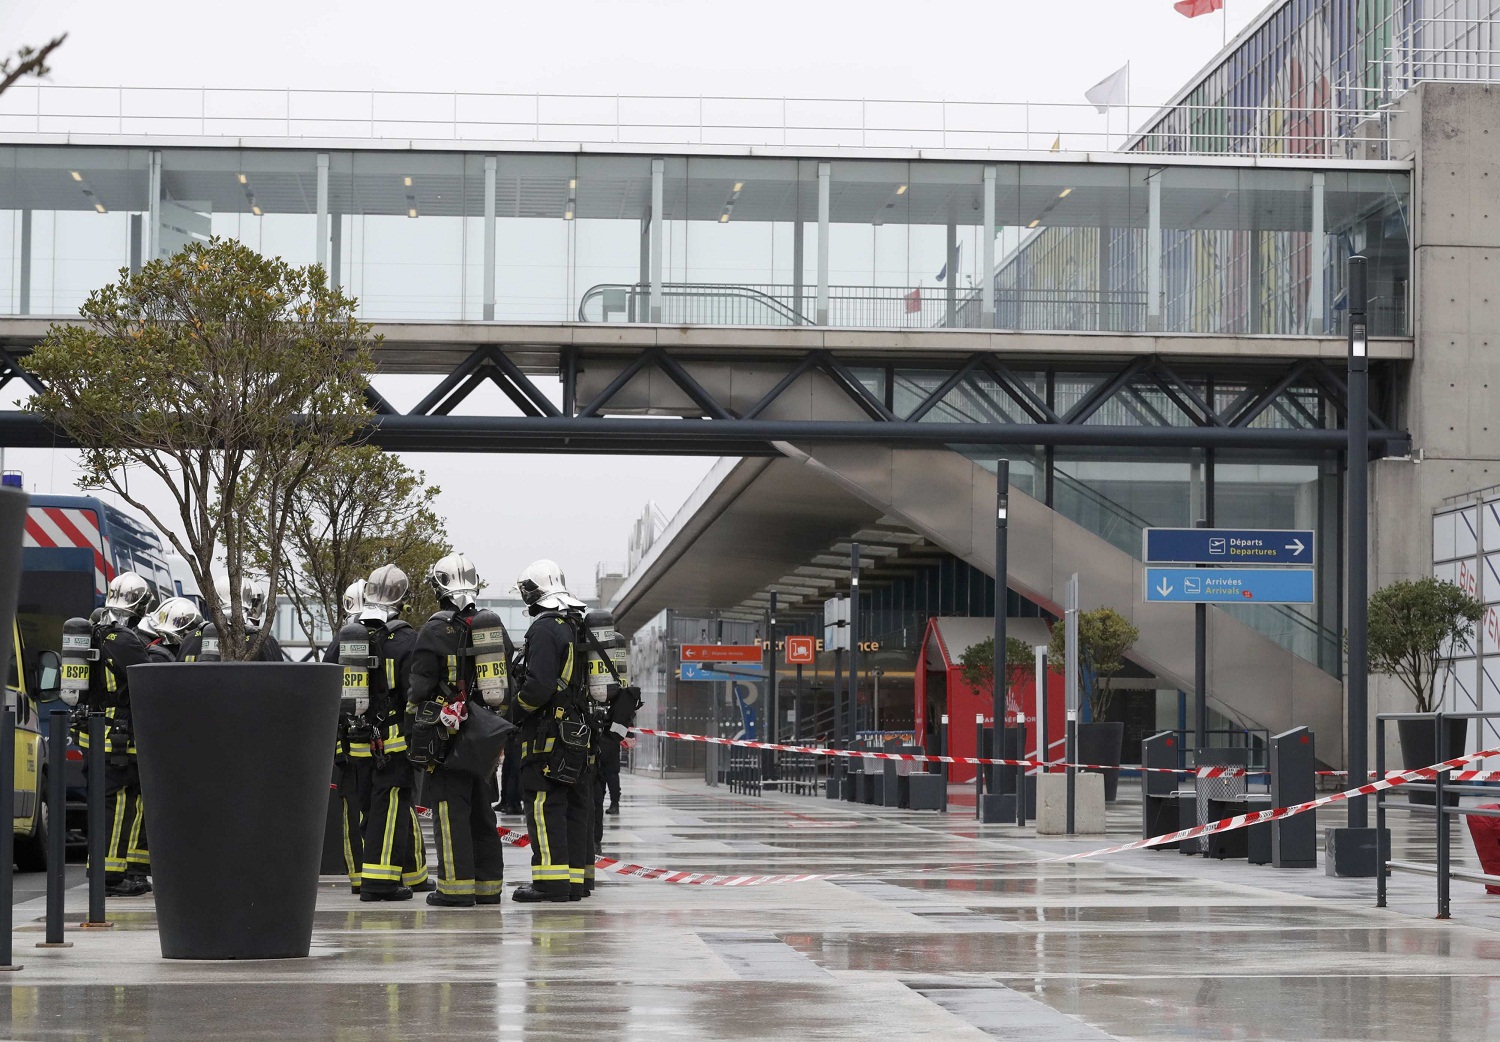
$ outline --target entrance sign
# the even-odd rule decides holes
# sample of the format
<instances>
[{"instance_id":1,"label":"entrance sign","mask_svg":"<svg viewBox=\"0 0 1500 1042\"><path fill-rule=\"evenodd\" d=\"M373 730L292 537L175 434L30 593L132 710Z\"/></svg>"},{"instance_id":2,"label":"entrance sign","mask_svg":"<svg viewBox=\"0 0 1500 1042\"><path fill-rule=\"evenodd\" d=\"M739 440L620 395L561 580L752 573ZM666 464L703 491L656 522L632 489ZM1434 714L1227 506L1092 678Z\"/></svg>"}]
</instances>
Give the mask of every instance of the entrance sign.
<instances>
[{"instance_id":1,"label":"entrance sign","mask_svg":"<svg viewBox=\"0 0 1500 1042\"><path fill-rule=\"evenodd\" d=\"M1143 532L1143 561L1149 564L1269 565L1314 565L1315 533L1311 530L1174 528L1145 528Z\"/></svg>"},{"instance_id":2,"label":"entrance sign","mask_svg":"<svg viewBox=\"0 0 1500 1042\"><path fill-rule=\"evenodd\" d=\"M1150 603L1254 603L1313 604L1315 589L1313 569L1279 568L1237 568L1203 569L1163 567L1144 568L1145 602Z\"/></svg>"}]
</instances>

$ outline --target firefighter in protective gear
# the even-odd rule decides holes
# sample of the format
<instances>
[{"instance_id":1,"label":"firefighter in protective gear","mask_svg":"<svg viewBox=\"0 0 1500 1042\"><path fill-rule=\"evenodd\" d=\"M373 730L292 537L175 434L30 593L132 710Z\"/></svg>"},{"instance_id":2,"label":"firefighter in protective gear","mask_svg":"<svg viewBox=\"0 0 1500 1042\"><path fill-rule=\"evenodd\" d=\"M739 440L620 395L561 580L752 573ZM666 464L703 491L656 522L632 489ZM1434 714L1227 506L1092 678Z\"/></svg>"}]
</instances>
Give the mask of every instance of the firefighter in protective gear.
<instances>
[{"instance_id":1,"label":"firefighter in protective gear","mask_svg":"<svg viewBox=\"0 0 1500 1042\"><path fill-rule=\"evenodd\" d=\"M204 619L196 604L187 598L174 597L166 600L153 612L143 618L138 628L141 635L147 643L147 660L153 662L179 662L178 654L182 641L189 635L202 627Z\"/></svg>"},{"instance_id":2,"label":"firefighter in protective gear","mask_svg":"<svg viewBox=\"0 0 1500 1042\"><path fill-rule=\"evenodd\" d=\"M414 771L407 756L408 718L406 712L412 652L416 645L417 631L399 616L409 600L410 584L406 573L392 563L376 569L363 586L360 620L368 629L372 651L378 650L379 674L372 670L368 717L372 725L373 772L362 847L361 900L406 900L414 890L433 890L427 871L425 847L413 804Z\"/></svg>"},{"instance_id":3,"label":"firefighter in protective gear","mask_svg":"<svg viewBox=\"0 0 1500 1042\"><path fill-rule=\"evenodd\" d=\"M463 907L478 904L497 904L502 900L503 854L490 794L491 780L445 768L441 763L447 742L472 701L500 710L506 707L481 691L470 627L475 616L479 580L472 562L455 552L438 560L426 577L441 607L420 629L411 658L408 698L414 718L409 748L414 760L426 771L422 799L431 810L439 864L438 888L426 898L431 905ZM509 656L511 642L500 625L504 653ZM509 696L508 673L504 693Z\"/></svg>"},{"instance_id":4,"label":"firefighter in protective gear","mask_svg":"<svg viewBox=\"0 0 1500 1042\"><path fill-rule=\"evenodd\" d=\"M568 593L562 571L551 560L536 561L521 574L515 586L533 618L525 639L522 682L514 702L514 715L522 730L521 791L532 853L531 885L516 889L512 899L522 902L561 902L584 899L589 893L588 881L595 859L591 818L592 797L589 767L591 738L580 641L583 603Z\"/></svg>"},{"instance_id":5,"label":"firefighter in protective gear","mask_svg":"<svg viewBox=\"0 0 1500 1042\"><path fill-rule=\"evenodd\" d=\"M130 898L150 893L149 858L127 678L128 667L148 662L147 646L136 628L153 605L154 595L148 583L135 572L123 572L107 586L104 617L94 632L94 644L100 656L92 674L88 698L89 711L102 711L106 718L104 794L109 815L104 868L107 895ZM79 735L80 747L89 748L87 731Z\"/></svg>"},{"instance_id":6,"label":"firefighter in protective gear","mask_svg":"<svg viewBox=\"0 0 1500 1042\"><path fill-rule=\"evenodd\" d=\"M257 637L269 606L266 583L245 578L241 584L241 609L245 619L245 631L252 644ZM202 656L203 625L182 640L179 652L181 662L198 662ZM287 659L274 635L266 633L256 661L283 662ZM227 617L231 610L231 587L228 578L219 578L214 585L220 604ZM212 622L211 615L204 623Z\"/></svg>"}]
</instances>

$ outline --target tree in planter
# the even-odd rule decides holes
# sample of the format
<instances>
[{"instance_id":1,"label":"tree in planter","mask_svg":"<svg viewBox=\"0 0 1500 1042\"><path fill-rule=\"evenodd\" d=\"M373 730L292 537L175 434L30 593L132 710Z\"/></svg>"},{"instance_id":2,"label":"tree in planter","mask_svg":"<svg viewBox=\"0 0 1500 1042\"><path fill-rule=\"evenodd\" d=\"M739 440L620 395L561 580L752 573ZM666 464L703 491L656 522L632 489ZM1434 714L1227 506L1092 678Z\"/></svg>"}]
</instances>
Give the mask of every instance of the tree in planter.
<instances>
[{"instance_id":1,"label":"tree in planter","mask_svg":"<svg viewBox=\"0 0 1500 1042\"><path fill-rule=\"evenodd\" d=\"M993 636L968 647L960 658L960 675L967 684L977 691L993 691L995 676L995 645ZM1006 642L1005 685L1007 712L1015 704L1011 693L1018 684L1023 681L1034 666L1032 649L1018 638L1008 637Z\"/></svg>"},{"instance_id":2,"label":"tree in planter","mask_svg":"<svg viewBox=\"0 0 1500 1042\"><path fill-rule=\"evenodd\" d=\"M1475 627L1484 614L1484 606L1455 584L1430 578L1395 582L1379 590L1368 601L1368 650L1370 671L1395 677L1412 693L1418 713L1433 712L1441 698L1438 675L1448 657L1470 646Z\"/></svg>"},{"instance_id":3,"label":"tree in planter","mask_svg":"<svg viewBox=\"0 0 1500 1042\"><path fill-rule=\"evenodd\" d=\"M412 619L423 620L438 609L434 595L421 579L436 560L448 552L445 526L433 506L440 489L425 484L425 475L406 466L403 461L370 445L337 448L321 463L295 493L284 555L297 565L287 571L285 585L304 634L313 642L320 616L336 631L341 617L341 598L345 588L385 563L395 563L412 581ZM269 558L269 545L261 543L256 562L263 569Z\"/></svg>"},{"instance_id":4,"label":"tree in planter","mask_svg":"<svg viewBox=\"0 0 1500 1042\"><path fill-rule=\"evenodd\" d=\"M1089 704L1091 717L1096 722L1105 720L1114 695L1112 680L1124 668L1125 657L1139 638L1139 630L1117 611L1107 606L1081 613L1078 617L1078 654L1080 682ZM1052 625L1049 647L1049 661L1054 671L1064 672L1066 660L1066 619L1060 619Z\"/></svg>"},{"instance_id":5,"label":"tree in planter","mask_svg":"<svg viewBox=\"0 0 1500 1042\"><path fill-rule=\"evenodd\" d=\"M149 518L187 562L221 636L221 653L227 661L258 656L263 636L247 639L241 591L250 569L258 564L274 598L281 582L298 491L332 452L359 437L370 416L364 395L375 342L368 325L355 321L355 302L328 284L320 266L301 268L259 254L236 241L215 238L156 261L93 293L79 311L86 323L54 327L27 363L47 387L28 404L81 445L82 489L109 489ZM171 496L179 524L167 524L140 496L129 480L138 471L153 475ZM229 603L221 603L212 578L220 560L229 580ZM268 548L257 563L256 546Z\"/></svg>"}]
</instances>

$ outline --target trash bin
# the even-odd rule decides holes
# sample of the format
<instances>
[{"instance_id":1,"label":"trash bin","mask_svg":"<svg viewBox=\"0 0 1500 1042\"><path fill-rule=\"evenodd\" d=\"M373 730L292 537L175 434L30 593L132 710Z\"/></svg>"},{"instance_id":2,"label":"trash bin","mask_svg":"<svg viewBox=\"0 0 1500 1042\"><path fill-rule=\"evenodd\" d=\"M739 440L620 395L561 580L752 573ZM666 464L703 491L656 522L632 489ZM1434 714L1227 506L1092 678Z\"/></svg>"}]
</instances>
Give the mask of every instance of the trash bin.
<instances>
[{"instance_id":1,"label":"trash bin","mask_svg":"<svg viewBox=\"0 0 1500 1042\"><path fill-rule=\"evenodd\" d=\"M1466 821L1483 870L1486 874L1500 876L1500 818L1470 815L1466 815ZM1487 894L1500 894L1500 885L1486 884ZM1482 804L1474 809L1500 810L1500 804Z\"/></svg>"}]
</instances>

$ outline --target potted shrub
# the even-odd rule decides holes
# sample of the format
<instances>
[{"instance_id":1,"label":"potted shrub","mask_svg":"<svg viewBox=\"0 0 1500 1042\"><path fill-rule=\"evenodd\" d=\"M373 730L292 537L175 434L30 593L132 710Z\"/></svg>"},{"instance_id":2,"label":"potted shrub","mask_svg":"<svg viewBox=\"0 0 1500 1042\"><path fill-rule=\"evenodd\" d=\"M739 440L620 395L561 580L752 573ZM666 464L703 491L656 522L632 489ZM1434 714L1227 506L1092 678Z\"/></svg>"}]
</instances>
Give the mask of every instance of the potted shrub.
<instances>
[{"instance_id":1,"label":"potted shrub","mask_svg":"<svg viewBox=\"0 0 1500 1042\"><path fill-rule=\"evenodd\" d=\"M963 681L978 693L989 692L993 697L995 681L995 644L993 636L969 646L960 658L959 671ZM1005 712L1007 717L1022 715L1014 690L1034 667L1033 650L1022 640L1008 636L1004 668ZM992 769L990 791L998 791L999 786L994 783L1000 771L1014 771L1014 767ZM1000 756L998 744L991 749L991 755ZM997 721L995 726L1006 727L1006 721Z\"/></svg>"},{"instance_id":2,"label":"potted shrub","mask_svg":"<svg viewBox=\"0 0 1500 1042\"><path fill-rule=\"evenodd\" d=\"M1112 681L1125 666L1125 657L1139 638L1139 630L1113 608L1102 607L1092 611L1080 612L1078 618L1078 656L1080 689L1086 699L1090 720L1078 724L1077 754L1081 762L1117 766L1122 761L1124 722L1107 720L1107 715L1114 696ZM1061 619L1052 626L1048 660L1055 671L1062 672L1066 662L1066 621ZM1106 801L1113 802L1117 796L1119 769L1103 770Z\"/></svg>"},{"instance_id":3,"label":"potted shrub","mask_svg":"<svg viewBox=\"0 0 1500 1042\"><path fill-rule=\"evenodd\" d=\"M189 565L220 635L222 662L136 666L130 672L131 703L150 838L162 952L168 958L264 958L308 954L341 684L337 666L254 662L264 638L247 630L241 590L251 567L261 571L274 599L287 565L286 548L298 490L337 447L357 438L369 422L364 393L372 363L370 328L354 320L354 302L329 286L320 267L296 268L231 240L213 239L156 261L93 293L80 310L84 324L54 327L28 364L47 387L29 403L80 445L81 487L110 490L148 517ZM142 493L148 478L165 491L178 516L162 518ZM230 595L223 603L215 591L215 566L228 574Z\"/></svg>"},{"instance_id":4,"label":"potted shrub","mask_svg":"<svg viewBox=\"0 0 1500 1042\"><path fill-rule=\"evenodd\" d=\"M1369 600L1368 647L1370 672L1393 676L1411 693L1416 713L1434 713L1441 704L1450 671L1450 659L1472 646L1475 627L1485 612L1481 603L1454 584L1429 577L1392 583L1373 594ZM1404 766L1409 769L1429 766L1439 758L1435 719L1396 721ZM1466 751L1467 720L1446 720L1448 758ZM1408 795L1409 802L1434 804L1435 794L1412 790Z\"/></svg>"}]
</instances>

